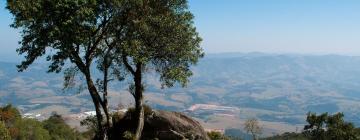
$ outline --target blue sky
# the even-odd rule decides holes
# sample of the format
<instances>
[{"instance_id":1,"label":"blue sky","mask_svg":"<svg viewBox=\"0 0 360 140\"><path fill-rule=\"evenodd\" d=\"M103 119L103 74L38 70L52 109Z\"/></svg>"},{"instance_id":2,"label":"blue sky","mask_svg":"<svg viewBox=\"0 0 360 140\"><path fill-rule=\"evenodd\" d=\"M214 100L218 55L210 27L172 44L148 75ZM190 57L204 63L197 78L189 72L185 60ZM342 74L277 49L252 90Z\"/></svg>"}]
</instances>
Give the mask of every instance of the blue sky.
<instances>
[{"instance_id":1,"label":"blue sky","mask_svg":"<svg viewBox=\"0 0 360 140\"><path fill-rule=\"evenodd\" d=\"M254 51L280 53L299 53L326 54L330 53L341 54L360 55L360 1L356 0L191 0L190 5L191 11L196 15L196 24L201 34L204 39L203 46L207 52L249 52Z\"/></svg>"},{"instance_id":2,"label":"blue sky","mask_svg":"<svg viewBox=\"0 0 360 140\"><path fill-rule=\"evenodd\" d=\"M328 54L337 54L360 55L360 0L189 0L190 9L195 16L195 23L200 34L204 40L202 46L207 53L234 52L250 52L255 51L259 52L282 53ZM20 38L18 31L10 28L11 16L5 9L5 0L0 0L0 59L7 60L16 58L16 54L15 50L18 46L18 42Z\"/></svg>"}]
</instances>

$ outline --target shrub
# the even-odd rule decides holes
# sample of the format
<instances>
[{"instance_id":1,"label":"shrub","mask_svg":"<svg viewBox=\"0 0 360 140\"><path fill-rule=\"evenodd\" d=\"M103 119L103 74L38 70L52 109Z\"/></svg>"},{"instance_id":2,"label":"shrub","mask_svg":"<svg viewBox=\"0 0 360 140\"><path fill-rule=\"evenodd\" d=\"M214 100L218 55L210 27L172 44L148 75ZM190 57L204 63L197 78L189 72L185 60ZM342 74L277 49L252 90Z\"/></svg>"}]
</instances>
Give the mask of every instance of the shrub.
<instances>
[{"instance_id":1,"label":"shrub","mask_svg":"<svg viewBox=\"0 0 360 140\"><path fill-rule=\"evenodd\" d=\"M8 129L6 127L4 123L5 122L0 121L0 140L11 140L10 133Z\"/></svg>"},{"instance_id":2,"label":"shrub","mask_svg":"<svg viewBox=\"0 0 360 140\"><path fill-rule=\"evenodd\" d=\"M230 138L226 136L219 132L212 131L207 133L210 139L211 140L230 140Z\"/></svg>"}]
</instances>

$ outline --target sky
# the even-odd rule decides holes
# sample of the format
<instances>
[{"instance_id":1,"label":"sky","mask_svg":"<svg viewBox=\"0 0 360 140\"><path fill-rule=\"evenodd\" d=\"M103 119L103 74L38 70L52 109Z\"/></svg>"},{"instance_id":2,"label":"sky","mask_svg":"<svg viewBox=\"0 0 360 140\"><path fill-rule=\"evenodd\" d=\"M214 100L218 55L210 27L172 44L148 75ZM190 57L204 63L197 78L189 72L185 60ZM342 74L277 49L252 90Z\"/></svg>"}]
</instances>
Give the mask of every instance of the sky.
<instances>
[{"instance_id":1,"label":"sky","mask_svg":"<svg viewBox=\"0 0 360 140\"><path fill-rule=\"evenodd\" d=\"M190 10L195 16L195 26L203 39L202 46L206 53L241 52L289 53L310 54L331 54L360 55L360 0L189 0L189 6ZM5 0L0 0L0 59L5 60L12 60L18 57L15 51L21 38L19 31L9 27L12 21L12 17L5 8Z\"/></svg>"}]
</instances>

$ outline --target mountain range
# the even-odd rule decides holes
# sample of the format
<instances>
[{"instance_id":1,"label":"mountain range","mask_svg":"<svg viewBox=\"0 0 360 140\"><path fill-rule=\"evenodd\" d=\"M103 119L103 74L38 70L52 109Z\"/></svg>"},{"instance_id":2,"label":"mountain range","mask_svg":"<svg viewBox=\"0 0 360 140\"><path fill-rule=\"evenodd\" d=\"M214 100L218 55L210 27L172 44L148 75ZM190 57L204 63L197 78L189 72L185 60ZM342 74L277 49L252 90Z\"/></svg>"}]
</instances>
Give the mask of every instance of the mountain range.
<instances>
[{"instance_id":1,"label":"mountain range","mask_svg":"<svg viewBox=\"0 0 360 140\"><path fill-rule=\"evenodd\" d=\"M346 120L360 126L360 57L356 56L328 55L269 54L261 53L221 53L206 55L196 66L192 67L194 74L190 79L189 85L183 88L177 85L172 88L162 89L157 75L152 73L146 76L145 102L153 108L183 112L196 118L208 129L242 129L242 125L245 120L251 118L258 118L264 129L266 136L287 131L300 131L305 123L307 112L329 113L344 112ZM84 90L78 93L72 90L63 90L63 74L46 73L47 63L38 63L31 66L27 71L19 73L16 69L16 63L10 62L0 62L0 104L10 103L18 107L24 113L39 113L46 116L55 111L65 115L94 110L88 93ZM132 97L128 92L128 81L112 83L110 97L111 108L128 107L132 105ZM201 108L189 111L189 108L199 105L215 106L215 108ZM229 106L232 110L220 111Z\"/></svg>"}]
</instances>

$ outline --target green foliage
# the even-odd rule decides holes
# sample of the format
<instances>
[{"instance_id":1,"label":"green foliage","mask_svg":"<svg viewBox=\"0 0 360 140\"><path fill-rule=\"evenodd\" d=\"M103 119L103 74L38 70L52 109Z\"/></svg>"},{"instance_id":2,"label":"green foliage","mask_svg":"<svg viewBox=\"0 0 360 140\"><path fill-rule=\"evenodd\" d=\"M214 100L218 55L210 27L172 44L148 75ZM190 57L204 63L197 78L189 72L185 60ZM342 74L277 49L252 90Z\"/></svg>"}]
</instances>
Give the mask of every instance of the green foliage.
<instances>
[{"instance_id":1,"label":"green foliage","mask_svg":"<svg viewBox=\"0 0 360 140\"><path fill-rule=\"evenodd\" d=\"M97 121L96 116L89 116L80 122L81 126L85 126L87 127L87 131L85 133L84 131L84 136L90 138L94 138L95 136L98 132L98 125Z\"/></svg>"},{"instance_id":2,"label":"green foliage","mask_svg":"<svg viewBox=\"0 0 360 140\"><path fill-rule=\"evenodd\" d=\"M14 107L10 104L3 107L0 107L0 121L4 122L5 125L10 133L10 135L12 138L17 137L19 132L19 128L18 128L14 126L20 119L21 121L21 116L19 111Z\"/></svg>"},{"instance_id":3,"label":"green foliage","mask_svg":"<svg viewBox=\"0 0 360 140\"><path fill-rule=\"evenodd\" d=\"M138 69L139 63L144 67L139 69L153 69L160 74L160 80L164 86L172 87L176 81L182 85L185 86L188 81L188 77L192 75L192 73L189 67L193 64L196 64L199 58L203 57L203 52L200 46L201 39L193 25L193 16L188 9L187 1L183 0L139 0L135 1L131 0L123 0L122 7L126 11L118 16L126 16L124 23L127 28L123 31L125 37L119 38L118 36L116 40L123 42L118 51L123 58L123 63L127 63ZM131 73L135 72L137 70L130 70L134 68L126 67ZM126 59L130 57L130 61Z\"/></svg>"},{"instance_id":4,"label":"green foliage","mask_svg":"<svg viewBox=\"0 0 360 140\"><path fill-rule=\"evenodd\" d=\"M228 136L230 140L244 140L242 138L233 136Z\"/></svg>"},{"instance_id":5,"label":"green foliage","mask_svg":"<svg viewBox=\"0 0 360 140\"><path fill-rule=\"evenodd\" d=\"M17 51L21 54L25 53L26 55L25 60L18 67L20 71L24 70L39 57L44 56L48 48L49 49L55 51L46 58L53 63L49 66L49 72L60 72L65 60L69 58L72 62L80 64L81 58L76 58L81 54L77 54L81 51L91 49L87 48L99 34L98 30L100 18L108 12L101 7L105 4L100 0L60 0L56 1L50 0L33 1L21 0L7 0L7 8L14 16L14 21L11 26L15 28L20 28L23 30L22 35L21 47Z\"/></svg>"},{"instance_id":6,"label":"green foliage","mask_svg":"<svg viewBox=\"0 0 360 140\"><path fill-rule=\"evenodd\" d=\"M264 140L281 140L285 139L292 140L355 140L360 139L360 130L359 128L355 128L353 124L349 122L344 121L343 116L344 118L344 113L338 113L331 115L327 113L325 113L318 115L314 113L309 112L307 115L307 119L306 120L309 124L305 125L304 130L302 133L293 133L295 132L290 133L288 132L281 135L279 135L267 138L264 138Z\"/></svg>"},{"instance_id":7,"label":"green foliage","mask_svg":"<svg viewBox=\"0 0 360 140\"><path fill-rule=\"evenodd\" d=\"M316 113L311 113L309 112L306 119L309 124L304 127L304 131L303 133L311 139L314 140L355 140L360 138L357 134L356 130L353 124L349 122L345 122L343 118L344 117L343 113L337 113L333 115L328 115L328 113L324 113L319 115L316 115Z\"/></svg>"},{"instance_id":8,"label":"green foliage","mask_svg":"<svg viewBox=\"0 0 360 140\"><path fill-rule=\"evenodd\" d=\"M226 136L219 132L211 131L212 132L207 132L208 137L209 135L210 140L232 140L230 138Z\"/></svg>"},{"instance_id":9,"label":"green foliage","mask_svg":"<svg viewBox=\"0 0 360 140\"><path fill-rule=\"evenodd\" d=\"M10 132L9 131L5 125L4 122L0 121L0 140L11 140Z\"/></svg>"},{"instance_id":10,"label":"green foliage","mask_svg":"<svg viewBox=\"0 0 360 140\"><path fill-rule=\"evenodd\" d=\"M21 118L20 112L14 107L10 104L3 107L0 107L0 121L2 121L6 124L4 125L10 126L10 124L12 124L17 120Z\"/></svg>"},{"instance_id":11,"label":"green foliage","mask_svg":"<svg viewBox=\"0 0 360 140\"><path fill-rule=\"evenodd\" d=\"M261 139L264 140L309 140L309 138L308 138L304 135L300 133L291 132L290 134L290 132L286 132L286 133L279 135L274 136L266 138Z\"/></svg>"},{"instance_id":12,"label":"green foliage","mask_svg":"<svg viewBox=\"0 0 360 140\"><path fill-rule=\"evenodd\" d=\"M44 130L42 123L34 119L22 119L18 121L14 124L15 129L16 128L18 128L19 132L18 131L18 136L13 138L20 140L26 140L30 139L35 140L50 140L51 138L48 131L45 128Z\"/></svg>"},{"instance_id":13,"label":"green foliage","mask_svg":"<svg viewBox=\"0 0 360 140\"><path fill-rule=\"evenodd\" d=\"M49 132L51 139L52 140L74 140L79 139L81 138L78 132L66 124L62 117L59 115L55 113L50 117L47 120L43 121L43 125L45 129Z\"/></svg>"},{"instance_id":14,"label":"green foliage","mask_svg":"<svg viewBox=\"0 0 360 140\"><path fill-rule=\"evenodd\" d=\"M2 119L0 122L0 140L6 139L27 140L75 140L84 139L83 135L78 132L66 124L62 117L56 113L54 114L46 120L42 122L34 119L22 118L18 110L10 105L6 105L8 106L0 107L0 118Z\"/></svg>"},{"instance_id":15,"label":"green foliage","mask_svg":"<svg viewBox=\"0 0 360 140\"><path fill-rule=\"evenodd\" d=\"M123 139L128 140L134 140L134 134L129 131L125 131L123 134Z\"/></svg>"}]
</instances>

